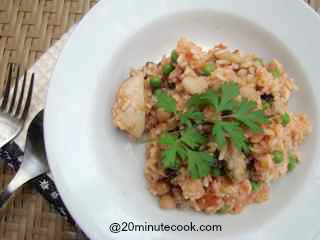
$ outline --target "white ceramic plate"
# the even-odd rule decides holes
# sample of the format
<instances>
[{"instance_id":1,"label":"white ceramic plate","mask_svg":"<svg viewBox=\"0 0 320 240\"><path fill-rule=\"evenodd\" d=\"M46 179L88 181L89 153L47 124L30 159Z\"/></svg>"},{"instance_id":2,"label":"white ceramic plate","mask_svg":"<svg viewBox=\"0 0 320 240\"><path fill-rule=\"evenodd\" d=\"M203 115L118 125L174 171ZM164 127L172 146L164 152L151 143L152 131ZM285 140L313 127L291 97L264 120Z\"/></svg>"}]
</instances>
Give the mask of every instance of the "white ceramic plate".
<instances>
[{"instance_id":1,"label":"white ceramic plate","mask_svg":"<svg viewBox=\"0 0 320 240\"><path fill-rule=\"evenodd\" d=\"M320 232L320 196L319 131L318 124L320 97L320 72L319 68L320 46L320 19L306 4L296 0L270 0L266 1L246 0L241 1L227 0L179 0L175 1L163 0L106 0L97 4L79 25L64 50L58 63L50 86L45 119L45 135L51 169L58 188L70 212L82 228L92 240L121 239L253 239L306 239L319 240ZM209 46L222 41L233 47L249 52L255 52L268 61L272 56L280 59L302 90L292 97L291 107L294 111L307 112L311 118L314 130L302 148L304 161L295 172L272 185L271 199L268 203L247 207L242 214L235 216L210 216L188 211L166 211L159 209L157 201L146 189L143 173L144 157L144 147L131 142L113 126L110 113L116 90L121 82L127 77L129 68L143 65L147 61L156 61L165 53L169 53L180 36L185 36L204 46ZM113 235L109 230L109 225L114 222L133 222L137 224L188 224L192 222L196 224L220 224L223 232L124 232Z\"/></svg>"}]
</instances>

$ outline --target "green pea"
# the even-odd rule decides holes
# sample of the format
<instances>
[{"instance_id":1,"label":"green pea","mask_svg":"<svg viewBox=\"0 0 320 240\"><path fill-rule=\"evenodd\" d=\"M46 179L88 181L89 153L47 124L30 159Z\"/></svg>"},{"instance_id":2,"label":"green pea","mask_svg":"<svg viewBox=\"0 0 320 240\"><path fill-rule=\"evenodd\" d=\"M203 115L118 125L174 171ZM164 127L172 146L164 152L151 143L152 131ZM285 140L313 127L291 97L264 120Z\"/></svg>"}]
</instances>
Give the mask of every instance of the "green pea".
<instances>
[{"instance_id":1,"label":"green pea","mask_svg":"<svg viewBox=\"0 0 320 240\"><path fill-rule=\"evenodd\" d=\"M265 111L271 108L272 107L272 103L268 101L262 100L262 105L263 111Z\"/></svg>"},{"instance_id":2,"label":"green pea","mask_svg":"<svg viewBox=\"0 0 320 240\"><path fill-rule=\"evenodd\" d=\"M231 206L227 204L226 204L218 210L217 211L218 214L224 214L228 212L230 210Z\"/></svg>"},{"instance_id":3,"label":"green pea","mask_svg":"<svg viewBox=\"0 0 320 240\"><path fill-rule=\"evenodd\" d=\"M155 88L160 88L161 84L161 80L159 76L151 76L150 79L150 84L152 88L157 89Z\"/></svg>"},{"instance_id":4,"label":"green pea","mask_svg":"<svg viewBox=\"0 0 320 240\"><path fill-rule=\"evenodd\" d=\"M171 59L172 63L177 63L178 55L176 51L177 50L173 50L171 53Z\"/></svg>"},{"instance_id":5,"label":"green pea","mask_svg":"<svg viewBox=\"0 0 320 240\"><path fill-rule=\"evenodd\" d=\"M290 117L288 113L287 112L283 114L281 118L282 124L284 126L285 126L290 123Z\"/></svg>"},{"instance_id":6,"label":"green pea","mask_svg":"<svg viewBox=\"0 0 320 240\"><path fill-rule=\"evenodd\" d=\"M276 68L270 72L272 73L272 74L274 78L280 78L281 74L280 70L277 68Z\"/></svg>"},{"instance_id":7,"label":"green pea","mask_svg":"<svg viewBox=\"0 0 320 240\"><path fill-rule=\"evenodd\" d=\"M273 161L277 164L278 164L282 163L284 159L283 152L281 151L274 151L273 154Z\"/></svg>"},{"instance_id":8,"label":"green pea","mask_svg":"<svg viewBox=\"0 0 320 240\"><path fill-rule=\"evenodd\" d=\"M211 175L215 177L222 176L222 172L220 168L214 167L213 166L212 170L211 174L213 174Z\"/></svg>"},{"instance_id":9,"label":"green pea","mask_svg":"<svg viewBox=\"0 0 320 240\"><path fill-rule=\"evenodd\" d=\"M210 76L213 71L215 70L216 66L214 64L210 63L206 64L205 64L202 69L203 75L208 76Z\"/></svg>"},{"instance_id":10,"label":"green pea","mask_svg":"<svg viewBox=\"0 0 320 240\"><path fill-rule=\"evenodd\" d=\"M259 192L261 187L261 183L255 181L251 181L251 184L252 192Z\"/></svg>"},{"instance_id":11,"label":"green pea","mask_svg":"<svg viewBox=\"0 0 320 240\"><path fill-rule=\"evenodd\" d=\"M263 60L260 58L256 58L256 63L263 66L264 64Z\"/></svg>"},{"instance_id":12,"label":"green pea","mask_svg":"<svg viewBox=\"0 0 320 240\"><path fill-rule=\"evenodd\" d=\"M171 64L165 64L163 67L162 71L164 75L169 76L167 75L171 75L169 74L174 70L174 66Z\"/></svg>"},{"instance_id":13,"label":"green pea","mask_svg":"<svg viewBox=\"0 0 320 240\"><path fill-rule=\"evenodd\" d=\"M298 162L298 160L296 156L292 154L289 154L288 165L288 172L290 172L294 170Z\"/></svg>"}]
</instances>

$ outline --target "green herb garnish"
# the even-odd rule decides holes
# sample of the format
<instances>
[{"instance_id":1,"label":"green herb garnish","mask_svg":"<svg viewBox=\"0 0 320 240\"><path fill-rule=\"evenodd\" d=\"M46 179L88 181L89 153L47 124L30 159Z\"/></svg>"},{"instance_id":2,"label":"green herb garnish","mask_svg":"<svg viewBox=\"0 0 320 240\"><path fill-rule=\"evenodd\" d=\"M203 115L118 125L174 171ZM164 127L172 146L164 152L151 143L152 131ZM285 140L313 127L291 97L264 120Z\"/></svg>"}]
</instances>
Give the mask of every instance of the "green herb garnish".
<instances>
[{"instance_id":1,"label":"green herb garnish","mask_svg":"<svg viewBox=\"0 0 320 240\"><path fill-rule=\"evenodd\" d=\"M189 100L187 104L188 108L194 108L198 109L206 105L211 105L215 107L216 111L221 112L231 110L235 110L238 105L234 98L239 95L239 87L237 83L224 83L221 88L221 94L219 95L218 93L211 90L206 91L205 93L193 95Z\"/></svg>"},{"instance_id":2,"label":"green herb garnish","mask_svg":"<svg viewBox=\"0 0 320 240\"><path fill-rule=\"evenodd\" d=\"M201 123L206 121L202 109L207 106L213 107L215 112L214 117L210 122L212 122L212 129L211 133L213 140L221 151L227 144L231 143L240 151L248 154L250 145L245 134L245 128L249 129L254 133L260 133L262 129L261 125L269 123L269 120L262 110L257 109L257 105L254 101L250 101L245 99L239 100L239 85L233 81L229 83L224 83L218 91L208 90L201 94L193 95L187 102L188 111L183 113L177 111L176 103L173 98L161 90L156 90L157 106L167 112L175 113L183 127L178 130L173 134L166 133L161 136L160 143L166 145L166 147L162 154L162 163L165 168L177 169L183 161L187 164L188 172L191 177L195 179L208 175L219 176L222 174L220 169L214 166L215 157L206 151L203 151L201 147L208 143L208 138L200 133L194 125ZM281 157L278 153L274 153L274 161L281 163Z\"/></svg>"},{"instance_id":3,"label":"green herb garnish","mask_svg":"<svg viewBox=\"0 0 320 240\"><path fill-rule=\"evenodd\" d=\"M231 112L228 115L228 121L225 120L223 116L214 119L214 123L212 131L213 139L221 150L227 143L226 139L228 136L238 149L245 152L249 149L245 138L243 129L241 128L240 123L245 125L255 133L260 133L262 130L261 125L269 123L269 120L262 110L257 110L257 104L253 101L244 100L240 101L234 100L239 94L239 85L233 82L231 83L224 83L218 93L210 90L204 93L195 95L190 98L187 104L188 108L198 109L198 110L207 105L213 106L218 113Z\"/></svg>"},{"instance_id":4,"label":"green herb garnish","mask_svg":"<svg viewBox=\"0 0 320 240\"><path fill-rule=\"evenodd\" d=\"M188 101L187 103L187 107L190 109L198 109L198 110L207 105L212 105L216 108L218 107L219 101L219 97L216 92L215 92L211 90L208 90L204 93L200 94L196 94L191 97Z\"/></svg>"},{"instance_id":5,"label":"green herb garnish","mask_svg":"<svg viewBox=\"0 0 320 240\"><path fill-rule=\"evenodd\" d=\"M195 123L199 124L204 121L205 118L203 113L201 112L197 112L187 111L189 112L182 113L180 116L180 120L181 124L183 124L190 127L191 125L192 127L192 121L197 122Z\"/></svg>"},{"instance_id":6,"label":"green herb garnish","mask_svg":"<svg viewBox=\"0 0 320 240\"><path fill-rule=\"evenodd\" d=\"M222 176L222 172L221 169L217 167L213 167L211 171L211 175L215 177Z\"/></svg>"},{"instance_id":7,"label":"green herb garnish","mask_svg":"<svg viewBox=\"0 0 320 240\"><path fill-rule=\"evenodd\" d=\"M186 130L182 131L180 141L192 149L196 149L200 147L201 145L206 143L207 142L207 138L201 134L200 133L199 131L194 128L187 128Z\"/></svg>"},{"instance_id":8,"label":"green herb garnish","mask_svg":"<svg viewBox=\"0 0 320 240\"><path fill-rule=\"evenodd\" d=\"M262 110L255 110L257 106L256 102L252 101L244 100L240 103L239 109L235 112L235 118L239 120L240 122L244 124L254 132L252 133L258 133L262 132L262 130L261 125L269 123L269 120Z\"/></svg>"},{"instance_id":9,"label":"green herb garnish","mask_svg":"<svg viewBox=\"0 0 320 240\"><path fill-rule=\"evenodd\" d=\"M215 157L210 155L207 151L198 151L197 149L203 144L207 142L207 138L199 133L195 128L189 128L181 132L181 136L178 137L173 134L167 133L162 134L160 138L160 143L168 146L162 154L162 163L164 167L175 170L179 167L182 160L186 161L188 165L188 172L190 176L194 179L200 178L209 175L212 166L214 161L215 161Z\"/></svg>"},{"instance_id":10,"label":"green herb garnish","mask_svg":"<svg viewBox=\"0 0 320 240\"><path fill-rule=\"evenodd\" d=\"M217 111L221 112L231 110L229 111L235 110L237 106L237 102L233 99L239 95L239 86L237 83L233 82L231 83L225 83L222 85L221 92L221 97L219 103L219 104L217 107Z\"/></svg>"},{"instance_id":11,"label":"green herb garnish","mask_svg":"<svg viewBox=\"0 0 320 240\"><path fill-rule=\"evenodd\" d=\"M157 106L160 108L164 108L162 109L166 112L175 113L176 111L176 103L175 99L168 95L163 91L159 89L155 92L155 93L157 100Z\"/></svg>"},{"instance_id":12,"label":"green herb garnish","mask_svg":"<svg viewBox=\"0 0 320 240\"><path fill-rule=\"evenodd\" d=\"M225 139L230 138L232 143L241 151L247 152L249 151L249 147L242 128L241 128L239 123L235 122L228 122L220 120L215 120L214 123L212 130L213 139L217 144L219 149L223 149L226 145L227 141Z\"/></svg>"},{"instance_id":13,"label":"green herb garnish","mask_svg":"<svg viewBox=\"0 0 320 240\"><path fill-rule=\"evenodd\" d=\"M196 151L188 150L187 153L188 173L193 179L196 179L207 176L209 175L212 163L214 159L208 152L204 151Z\"/></svg>"},{"instance_id":14,"label":"green herb garnish","mask_svg":"<svg viewBox=\"0 0 320 240\"><path fill-rule=\"evenodd\" d=\"M165 168L176 170L180 165L180 163L177 157L178 153L180 157L184 157L184 151L183 147L178 141L177 137L173 134L165 133L160 138L160 144L168 145L167 146L167 147L162 153L162 163Z\"/></svg>"},{"instance_id":15,"label":"green herb garnish","mask_svg":"<svg viewBox=\"0 0 320 240\"><path fill-rule=\"evenodd\" d=\"M281 76L281 72L278 68L274 68L271 72L274 78L280 78Z\"/></svg>"}]
</instances>

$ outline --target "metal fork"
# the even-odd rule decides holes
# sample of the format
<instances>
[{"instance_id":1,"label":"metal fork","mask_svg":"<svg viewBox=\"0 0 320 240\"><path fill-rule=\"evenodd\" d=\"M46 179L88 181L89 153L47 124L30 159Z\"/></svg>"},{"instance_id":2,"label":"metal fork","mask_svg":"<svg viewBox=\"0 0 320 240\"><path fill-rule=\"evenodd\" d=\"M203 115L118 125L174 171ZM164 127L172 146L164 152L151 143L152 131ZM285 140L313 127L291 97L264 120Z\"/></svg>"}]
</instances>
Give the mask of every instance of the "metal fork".
<instances>
[{"instance_id":1,"label":"metal fork","mask_svg":"<svg viewBox=\"0 0 320 240\"><path fill-rule=\"evenodd\" d=\"M9 68L8 77L4 83L3 89L2 100L0 106L0 125L5 126L2 131L0 135L0 148L14 139L22 130L29 111L32 96L34 81L34 73L31 74L30 83L28 80L28 75L26 70L24 73L21 84L20 77L20 66L15 64L9 64Z\"/></svg>"}]
</instances>

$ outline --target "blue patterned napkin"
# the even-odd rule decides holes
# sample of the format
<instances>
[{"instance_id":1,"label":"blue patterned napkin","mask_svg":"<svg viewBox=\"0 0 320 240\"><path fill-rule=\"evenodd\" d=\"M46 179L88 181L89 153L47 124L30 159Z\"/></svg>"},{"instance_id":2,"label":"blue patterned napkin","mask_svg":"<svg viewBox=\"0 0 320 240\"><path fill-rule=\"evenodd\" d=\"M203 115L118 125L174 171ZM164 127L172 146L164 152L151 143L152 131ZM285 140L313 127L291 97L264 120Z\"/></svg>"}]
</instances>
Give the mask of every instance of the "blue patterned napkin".
<instances>
[{"instance_id":1,"label":"blue patterned napkin","mask_svg":"<svg viewBox=\"0 0 320 240\"><path fill-rule=\"evenodd\" d=\"M74 223L74 221L68 211L64 205L62 200L59 194L53 181L47 174L44 174L32 180L31 183L35 189L42 194L44 198L48 200L61 215L67 217L69 222ZM12 142L6 145L0 149L0 158L6 161L8 165L16 171L19 169L21 163L20 159L23 153L19 146L16 143Z\"/></svg>"}]
</instances>

